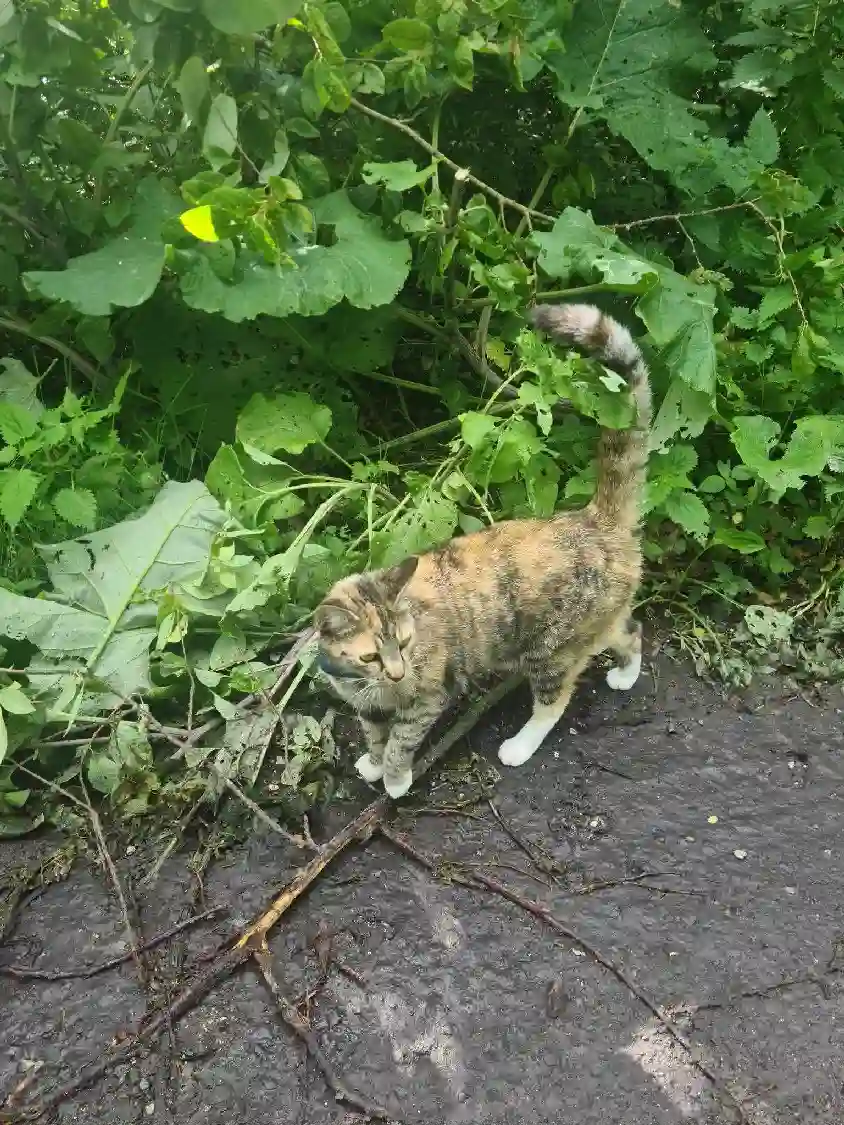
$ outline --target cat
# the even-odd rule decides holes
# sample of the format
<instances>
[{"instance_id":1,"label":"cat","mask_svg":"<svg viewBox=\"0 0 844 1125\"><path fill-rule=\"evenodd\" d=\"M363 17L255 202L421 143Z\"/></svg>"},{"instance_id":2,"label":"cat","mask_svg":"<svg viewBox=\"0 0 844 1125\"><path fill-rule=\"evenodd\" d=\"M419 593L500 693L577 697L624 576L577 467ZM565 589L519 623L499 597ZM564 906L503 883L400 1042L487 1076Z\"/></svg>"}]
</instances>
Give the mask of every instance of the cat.
<instances>
[{"instance_id":1,"label":"cat","mask_svg":"<svg viewBox=\"0 0 844 1125\"><path fill-rule=\"evenodd\" d=\"M605 678L612 689L632 689L641 672L642 628L631 616L631 604L640 582L642 564L639 537L640 504L646 479L651 407L649 372L641 351L627 329L593 305L540 305L531 310L532 325L558 343L583 351L626 379L636 414L630 430L601 429L597 449L597 487L587 507L541 519L513 519L454 539L445 545L382 570L352 575L337 582L314 612L319 666L337 695L356 709L369 750L355 762L359 774L371 784L382 780L387 794L397 799L411 788L413 754L449 703L492 673L525 672L533 692L533 713L520 730L501 744L498 756L503 765L517 767L532 757L564 713L580 674L593 656L610 649L617 660Z\"/></svg>"}]
</instances>

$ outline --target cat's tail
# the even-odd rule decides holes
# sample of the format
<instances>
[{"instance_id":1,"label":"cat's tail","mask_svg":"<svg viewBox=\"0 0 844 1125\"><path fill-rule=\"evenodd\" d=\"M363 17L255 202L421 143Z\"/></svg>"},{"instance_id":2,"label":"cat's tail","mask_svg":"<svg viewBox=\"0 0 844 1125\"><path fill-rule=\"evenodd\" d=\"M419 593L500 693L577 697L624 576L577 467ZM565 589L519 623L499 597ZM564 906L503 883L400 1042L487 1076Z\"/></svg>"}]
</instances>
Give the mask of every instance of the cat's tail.
<instances>
[{"instance_id":1,"label":"cat's tail","mask_svg":"<svg viewBox=\"0 0 844 1125\"><path fill-rule=\"evenodd\" d=\"M648 368L640 349L627 329L595 306L584 304L536 305L530 313L533 324L556 342L576 348L619 375L627 382L635 410L633 425L627 430L601 429L597 453L597 487L589 508L601 522L633 530L639 524L642 497L646 481L651 415L651 394Z\"/></svg>"}]
</instances>

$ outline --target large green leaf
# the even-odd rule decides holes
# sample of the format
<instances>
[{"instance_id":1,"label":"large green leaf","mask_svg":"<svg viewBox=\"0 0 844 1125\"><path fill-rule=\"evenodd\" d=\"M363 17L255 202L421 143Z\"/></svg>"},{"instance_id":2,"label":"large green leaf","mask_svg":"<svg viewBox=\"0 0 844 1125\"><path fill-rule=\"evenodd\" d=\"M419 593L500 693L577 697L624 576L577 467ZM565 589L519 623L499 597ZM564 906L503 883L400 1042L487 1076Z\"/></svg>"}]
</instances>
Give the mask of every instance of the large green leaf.
<instances>
[{"instance_id":1,"label":"large green leaf","mask_svg":"<svg viewBox=\"0 0 844 1125\"><path fill-rule=\"evenodd\" d=\"M309 316L322 314L345 299L356 308L368 309L391 302L403 286L410 268L410 248L406 240L389 240L378 220L364 215L353 205L345 191L338 191L320 199L313 207L317 222L334 227L336 242L330 246L309 246L293 252L294 267L269 265L257 256L244 255L239 262L235 283L229 284L218 277L207 258L198 254L181 279L182 292L187 305L206 312L220 312L231 321L251 320L263 314L284 318L293 313Z\"/></svg>"},{"instance_id":2,"label":"large green leaf","mask_svg":"<svg viewBox=\"0 0 844 1125\"><path fill-rule=\"evenodd\" d=\"M844 416L809 416L798 421L781 457L771 459L770 454L780 439L780 425L762 414L735 418L732 441L744 464L769 487L775 499L779 499L788 488L803 488L805 478L817 476L823 472L832 458L840 456L844 441Z\"/></svg>"},{"instance_id":3,"label":"large green leaf","mask_svg":"<svg viewBox=\"0 0 844 1125\"><path fill-rule=\"evenodd\" d=\"M716 62L708 41L692 11L673 0L611 0L607 3L584 3L577 6L576 18L565 29L565 51L548 58L558 80L558 97L569 106L603 119L612 131L626 139L653 169L668 173L680 187L698 196L724 183L738 194L748 186L751 172L759 166L749 153L712 132L693 101L679 94L676 78L680 65L688 71L703 72Z\"/></svg>"},{"instance_id":4,"label":"large green leaf","mask_svg":"<svg viewBox=\"0 0 844 1125\"><path fill-rule=\"evenodd\" d=\"M302 6L301 0L202 0L202 10L209 22L219 30L228 34L244 36L259 32L274 25L285 22L297 14Z\"/></svg>"},{"instance_id":5,"label":"large green leaf","mask_svg":"<svg viewBox=\"0 0 844 1125\"><path fill-rule=\"evenodd\" d=\"M149 688L148 650L156 635L156 593L200 577L207 566L212 542L224 519L224 513L202 483L195 481L187 483L168 482L145 514L91 535L42 548L54 589L51 600L28 598L0 589L0 636L30 641L50 660L81 661L87 674L102 681L123 697Z\"/></svg>"},{"instance_id":6,"label":"large green leaf","mask_svg":"<svg viewBox=\"0 0 844 1125\"><path fill-rule=\"evenodd\" d=\"M150 297L158 285L164 265L166 247L161 235L163 221L182 208L156 179L147 179L140 184L129 230L106 242L100 249L71 260L62 271L30 271L22 276L28 287L45 299L65 302L83 314L94 317L107 316L117 307L128 308L140 305Z\"/></svg>"}]
</instances>

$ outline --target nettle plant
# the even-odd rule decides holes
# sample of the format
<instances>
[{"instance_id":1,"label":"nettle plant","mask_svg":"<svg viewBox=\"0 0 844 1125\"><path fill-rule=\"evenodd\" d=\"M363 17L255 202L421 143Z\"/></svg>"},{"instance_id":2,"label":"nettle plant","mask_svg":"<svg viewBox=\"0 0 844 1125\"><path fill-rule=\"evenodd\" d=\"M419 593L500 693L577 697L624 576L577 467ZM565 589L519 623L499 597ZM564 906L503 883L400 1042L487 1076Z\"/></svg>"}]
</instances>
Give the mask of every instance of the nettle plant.
<instances>
[{"instance_id":1,"label":"nettle plant","mask_svg":"<svg viewBox=\"0 0 844 1125\"><path fill-rule=\"evenodd\" d=\"M0 517L4 525L0 629L7 651L0 674L0 822L9 833L33 826L32 785L90 786L127 814L217 788L225 776L247 785L277 764L279 802L317 799L335 771L329 728L293 717L284 753L275 761L276 706L240 711L273 684L272 644L299 628L328 584L349 568L383 564L499 518L550 512L588 499L596 425L627 426L630 408L619 379L581 359L557 354L525 328L523 312L534 299L594 299L635 326L651 361L657 400L646 521L652 597L684 604L701 632L715 603L741 610L752 642L778 643L833 602L839 581L844 453L841 219L844 12L835 3L641 0L417 0L399 5L278 0L8 0L0 6L0 327L7 356L0 377ZM170 766L172 732L201 730Z\"/></svg>"}]
</instances>

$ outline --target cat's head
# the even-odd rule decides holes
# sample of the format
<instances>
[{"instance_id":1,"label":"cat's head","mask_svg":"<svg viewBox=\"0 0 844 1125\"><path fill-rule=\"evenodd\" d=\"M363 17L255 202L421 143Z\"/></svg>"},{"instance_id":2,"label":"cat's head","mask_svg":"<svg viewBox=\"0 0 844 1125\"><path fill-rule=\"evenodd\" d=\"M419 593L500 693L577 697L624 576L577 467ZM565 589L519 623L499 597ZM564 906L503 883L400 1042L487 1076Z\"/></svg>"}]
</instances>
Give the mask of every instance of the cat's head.
<instances>
[{"instance_id":1,"label":"cat's head","mask_svg":"<svg viewBox=\"0 0 844 1125\"><path fill-rule=\"evenodd\" d=\"M413 616L403 595L417 568L419 558L411 557L394 567L381 571L351 576L336 583L315 611L314 620L319 642L318 662L321 669L336 681L393 684L403 681L410 667L409 660L414 644L415 632Z\"/></svg>"}]
</instances>

